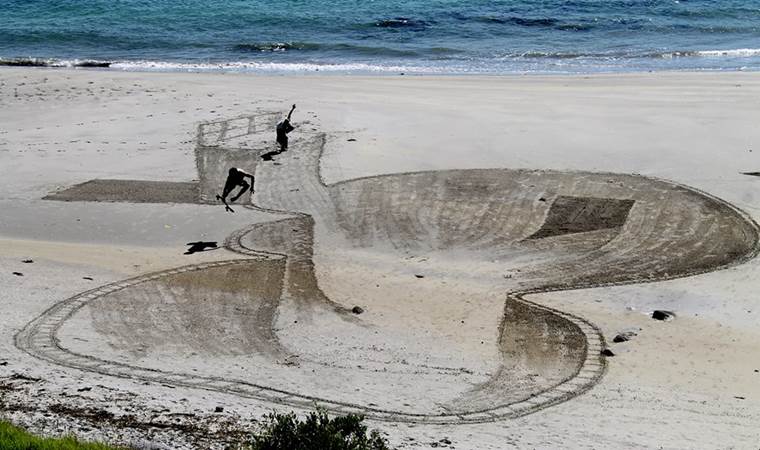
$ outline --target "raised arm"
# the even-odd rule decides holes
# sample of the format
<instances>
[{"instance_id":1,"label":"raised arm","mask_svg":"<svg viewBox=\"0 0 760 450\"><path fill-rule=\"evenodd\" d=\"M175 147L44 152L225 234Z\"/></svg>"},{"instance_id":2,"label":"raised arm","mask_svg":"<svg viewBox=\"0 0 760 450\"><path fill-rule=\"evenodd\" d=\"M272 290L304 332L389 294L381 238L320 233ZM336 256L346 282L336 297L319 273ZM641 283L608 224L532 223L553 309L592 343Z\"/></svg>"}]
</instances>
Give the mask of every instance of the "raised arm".
<instances>
[{"instance_id":1,"label":"raised arm","mask_svg":"<svg viewBox=\"0 0 760 450\"><path fill-rule=\"evenodd\" d=\"M296 106L297 105L293 104L291 109L287 117L288 121L290 121L291 117L292 114L296 107Z\"/></svg>"}]
</instances>

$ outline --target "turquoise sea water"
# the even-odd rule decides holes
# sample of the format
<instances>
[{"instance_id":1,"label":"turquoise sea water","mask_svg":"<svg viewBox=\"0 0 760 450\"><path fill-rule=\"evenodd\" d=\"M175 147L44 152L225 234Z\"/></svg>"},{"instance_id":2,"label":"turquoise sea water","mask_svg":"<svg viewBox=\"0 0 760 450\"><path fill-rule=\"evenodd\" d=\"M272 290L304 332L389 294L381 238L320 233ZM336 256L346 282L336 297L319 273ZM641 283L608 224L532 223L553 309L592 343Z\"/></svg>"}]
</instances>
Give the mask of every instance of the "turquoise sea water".
<instances>
[{"instance_id":1,"label":"turquoise sea water","mask_svg":"<svg viewBox=\"0 0 760 450\"><path fill-rule=\"evenodd\" d=\"M760 70L760 0L367 0L361 1L289 0L271 1L249 0L0 0L0 64L61 65L92 64L130 70L242 70L270 72L301 72L306 71L376 73L446 73L581 72L663 70Z\"/></svg>"}]
</instances>

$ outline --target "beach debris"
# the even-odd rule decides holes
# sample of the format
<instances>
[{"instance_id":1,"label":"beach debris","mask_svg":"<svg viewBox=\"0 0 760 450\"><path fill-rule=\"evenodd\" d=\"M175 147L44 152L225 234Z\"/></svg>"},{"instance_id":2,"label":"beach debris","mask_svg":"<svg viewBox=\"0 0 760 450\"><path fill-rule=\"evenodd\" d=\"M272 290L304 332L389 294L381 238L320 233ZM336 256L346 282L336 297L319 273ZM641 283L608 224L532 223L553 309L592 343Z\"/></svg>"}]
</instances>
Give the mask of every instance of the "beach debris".
<instances>
[{"instance_id":1,"label":"beach debris","mask_svg":"<svg viewBox=\"0 0 760 450\"><path fill-rule=\"evenodd\" d=\"M419 279L425 278L424 277L424 275L419 274L415 274L415 277Z\"/></svg>"},{"instance_id":2,"label":"beach debris","mask_svg":"<svg viewBox=\"0 0 760 450\"><path fill-rule=\"evenodd\" d=\"M8 364L8 362L6 361L2 361L1 363L0 361L0 366L7 366Z\"/></svg>"},{"instance_id":3,"label":"beach debris","mask_svg":"<svg viewBox=\"0 0 760 450\"><path fill-rule=\"evenodd\" d=\"M546 202L546 198L545 197L541 197L537 200L541 202Z\"/></svg>"},{"instance_id":4,"label":"beach debris","mask_svg":"<svg viewBox=\"0 0 760 450\"><path fill-rule=\"evenodd\" d=\"M87 392L92 390L92 387L86 386L88 387L84 387L77 389L77 392Z\"/></svg>"},{"instance_id":5,"label":"beach debris","mask_svg":"<svg viewBox=\"0 0 760 450\"><path fill-rule=\"evenodd\" d=\"M741 396L734 396L735 399L745 400L746 398L747 397Z\"/></svg>"},{"instance_id":6,"label":"beach debris","mask_svg":"<svg viewBox=\"0 0 760 450\"><path fill-rule=\"evenodd\" d=\"M279 363L286 366L299 366L299 363L297 359L300 357L297 355L289 355L283 360L277 362Z\"/></svg>"},{"instance_id":7,"label":"beach debris","mask_svg":"<svg viewBox=\"0 0 760 450\"><path fill-rule=\"evenodd\" d=\"M354 138L350 138L346 140L349 142L356 142L356 139Z\"/></svg>"},{"instance_id":8,"label":"beach debris","mask_svg":"<svg viewBox=\"0 0 760 450\"><path fill-rule=\"evenodd\" d=\"M82 278L85 280L87 280L92 281L93 279L92 277L86 276Z\"/></svg>"},{"instance_id":9,"label":"beach debris","mask_svg":"<svg viewBox=\"0 0 760 450\"><path fill-rule=\"evenodd\" d=\"M35 262L31 259L26 259L21 261L23 262L21 263L25 263L27 264Z\"/></svg>"},{"instance_id":10,"label":"beach debris","mask_svg":"<svg viewBox=\"0 0 760 450\"><path fill-rule=\"evenodd\" d=\"M605 349L601 351L601 355L608 357L612 357L615 356L614 352L608 348L605 348Z\"/></svg>"},{"instance_id":11,"label":"beach debris","mask_svg":"<svg viewBox=\"0 0 760 450\"><path fill-rule=\"evenodd\" d=\"M351 310L351 312L358 315L359 314L361 314L365 311L359 306L354 306Z\"/></svg>"},{"instance_id":12,"label":"beach debris","mask_svg":"<svg viewBox=\"0 0 760 450\"><path fill-rule=\"evenodd\" d=\"M673 319L675 316L674 312L663 310L656 310L652 313L651 317L656 320L664 321L668 321Z\"/></svg>"},{"instance_id":13,"label":"beach debris","mask_svg":"<svg viewBox=\"0 0 760 450\"><path fill-rule=\"evenodd\" d=\"M19 272L14 272L16 271L12 272L14 274L12 275L20 276L24 276L23 273Z\"/></svg>"},{"instance_id":14,"label":"beach debris","mask_svg":"<svg viewBox=\"0 0 760 450\"><path fill-rule=\"evenodd\" d=\"M14 373L8 378L11 380L18 380L25 381L36 382L43 381L41 380L43 379L30 376L20 373Z\"/></svg>"},{"instance_id":15,"label":"beach debris","mask_svg":"<svg viewBox=\"0 0 760 450\"><path fill-rule=\"evenodd\" d=\"M224 408L221 406L216 406L214 412L216 413L220 413L224 411Z\"/></svg>"}]
</instances>

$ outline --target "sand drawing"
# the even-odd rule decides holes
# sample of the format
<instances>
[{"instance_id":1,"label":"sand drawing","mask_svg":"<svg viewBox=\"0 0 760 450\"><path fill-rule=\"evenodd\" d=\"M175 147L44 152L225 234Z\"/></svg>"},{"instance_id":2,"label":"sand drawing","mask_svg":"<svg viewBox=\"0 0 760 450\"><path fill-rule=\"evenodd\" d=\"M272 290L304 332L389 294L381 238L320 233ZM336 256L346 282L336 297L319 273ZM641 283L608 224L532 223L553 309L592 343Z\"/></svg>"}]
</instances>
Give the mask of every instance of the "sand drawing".
<instances>
[{"instance_id":1,"label":"sand drawing","mask_svg":"<svg viewBox=\"0 0 760 450\"><path fill-rule=\"evenodd\" d=\"M322 133L300 134L271 162L259 157L268 150L261 133L278 117L270 113L199 125L196 150L199 183L120 182L135 189L92 190L87 183L47 197L51 199L77 201L165 201L166 190L177 189L177 198L213 204L231 166L255 175L255 194L243 193L237 215L256 210L272 213L272 221L255 223L228 236L223 246L235 254L230 260L190 265L105 285L60 302L27 325L16 337L16 346L37 357L61 365L108 375L216 391L302 409L318 404L336 413L357 412L378 420L452 424L490 421L519 417L573 398L593 387L605 373L605 339L597 327L585 319L552 307L541 293L620 284L659 281L721 269L747 261L758 253L758 226L745 214L718 198L683 185L636 175L545 170L479 169L399 173L325 183L318 168L327 137ZM101 337L97 343L74 339L83 328ZM357 304L365 311L360 315L351 311ZM109 179L91 182L108 186Z\"/></svg>"}]
</instances>

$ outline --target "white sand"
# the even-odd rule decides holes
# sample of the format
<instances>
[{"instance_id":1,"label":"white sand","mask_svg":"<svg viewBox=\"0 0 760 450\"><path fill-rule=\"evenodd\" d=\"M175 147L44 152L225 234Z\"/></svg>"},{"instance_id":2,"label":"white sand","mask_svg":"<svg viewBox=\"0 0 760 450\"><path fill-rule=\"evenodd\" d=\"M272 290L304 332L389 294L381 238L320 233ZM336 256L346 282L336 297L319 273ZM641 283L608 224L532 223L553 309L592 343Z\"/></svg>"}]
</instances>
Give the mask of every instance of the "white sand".
<instances>
[{"instance_id":1,"label":"white sand","mask_svg":"<svg viewBox=\"0 0 760 450\"><path fill-rule=\"evenodd\" d=\"M267 214L248 211L230 216L217 206L73 203L39 200L53 190L96 178L190 181L197 177L193 152L197 122L297 105L295 123L331 133L321 168L328 183L369 175L435 169L488 168L564 169L636 173L681 182L725 199L760 220L760 178L739 174L760 169L760 75L739 73L603 75L584 77L275 77L211 74L155 74L96 71L9 69L0 71L0 249L0 362L0 378L16 372L44 378L49 400L84 385L101 385L138 395L124 405L208 413L219 403L230 416L257 417L272 406L205 391L148 385L67 369L31 358L14 347L13 335L43 310L72 295L104 283L155 270L208 260L239 257L223 250L184 256L185 242L221 239L251 222L272 220ZM757 296L760 264L755 260L728 270L668 282L545 294L535 300L593 321L610 340L619 330L642 328L632 341L611 346L616 353L602 382L585 395L520 419L475 425L433 426L371 423L389 434L393 444L424 448L445 437L458 449L545 448L757 448L760 441L760 305ZM126 409L95 388L86 400L122 413ZM679 316L672 322L653 321L646 315L654 309L674 310ZM53 434L68 431L66 424L45 426ZM14 414L15 419L29 423L32 419Z\"/></svg>"}]
</instances>

